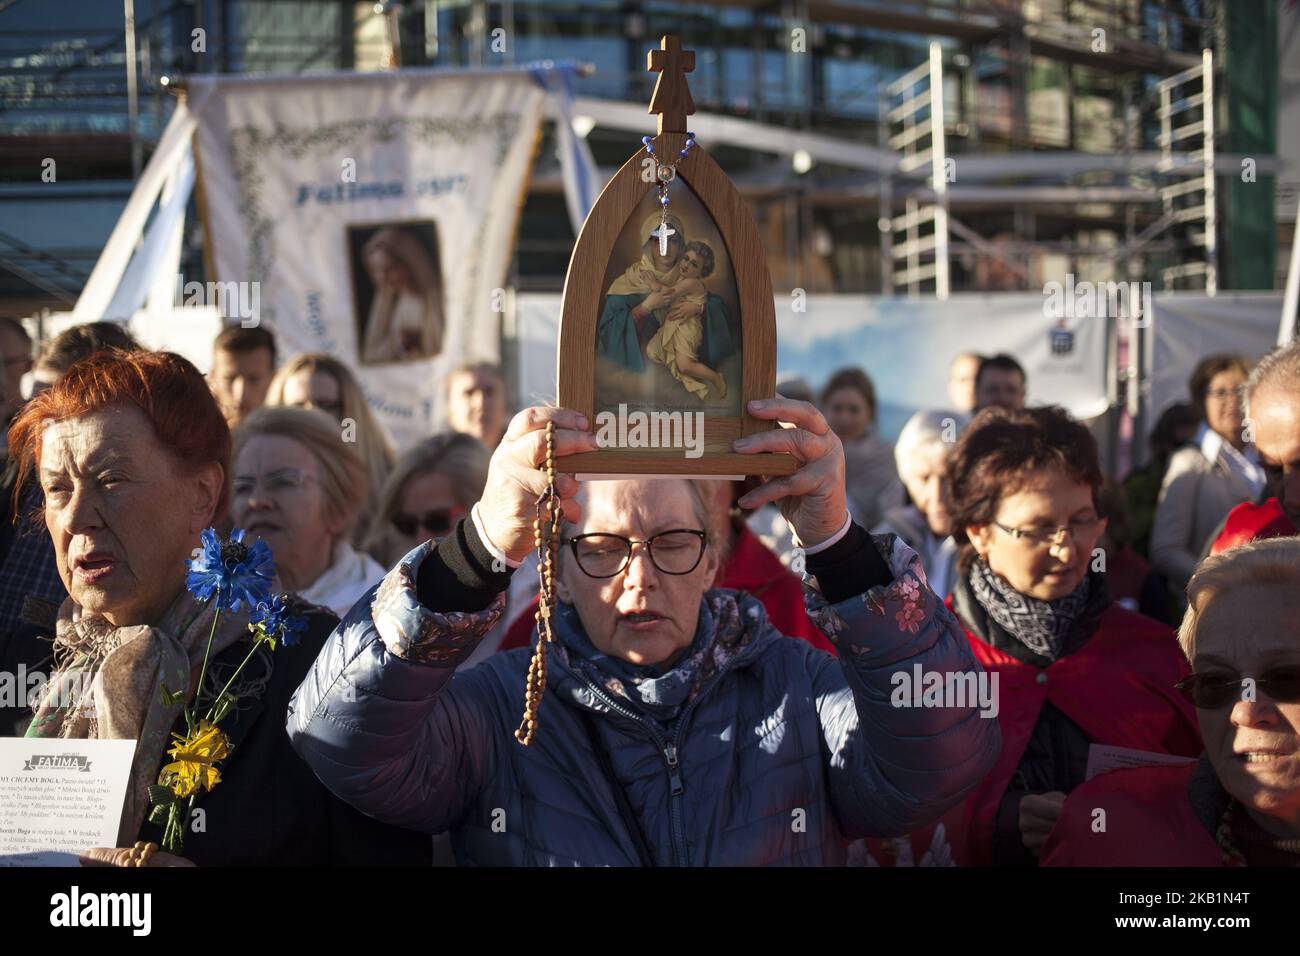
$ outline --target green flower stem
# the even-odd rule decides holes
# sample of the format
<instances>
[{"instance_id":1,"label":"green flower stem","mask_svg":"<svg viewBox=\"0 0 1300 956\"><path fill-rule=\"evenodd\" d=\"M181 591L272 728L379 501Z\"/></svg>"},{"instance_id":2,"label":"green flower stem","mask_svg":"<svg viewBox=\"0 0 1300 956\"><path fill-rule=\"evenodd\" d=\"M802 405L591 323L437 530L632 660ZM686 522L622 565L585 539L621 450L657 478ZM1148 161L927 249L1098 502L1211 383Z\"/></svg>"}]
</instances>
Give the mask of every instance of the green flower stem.
<instances>
[{"instance_id":1,"label":"green flower stem","mask_svg":"<svg viewBox=\"0 0 1300 956\"><path fill-rule=\"evenodd\" d=\"M220 591L217 595L218 604L206 647L198 684L195 695L196 703L200 700L203 688L210 655L221 613L220 598ZM193 730L193 725L189 713L190 708L186 707L187 721L190 725L191 733Z\"/></svg>"},{"instance_id":2,"label":"green flower stem","mask_svg":"<svg viewBox=\"0 0 1300 956\"><path fill-rule=\"evenodd\" d=\"M183 828L178 825L178 817L179 813L178 804L174 802L170 805L167 823L163 835L163 849L170 853L180 854L183 849Z\"/></svg>"},{"instance_id":3,"label":"green flower stem","mask_svg":"<svg viewBox=\"0 0 1300 956\"><path fill-rule=\"evenodd\" d=\"M259 639L254 641L253 647L251 649L213 701L203 720L211 721L216 708L222 698L230 688L251 658L256 652L262 640Z\"/></svg>"}]
</instances>

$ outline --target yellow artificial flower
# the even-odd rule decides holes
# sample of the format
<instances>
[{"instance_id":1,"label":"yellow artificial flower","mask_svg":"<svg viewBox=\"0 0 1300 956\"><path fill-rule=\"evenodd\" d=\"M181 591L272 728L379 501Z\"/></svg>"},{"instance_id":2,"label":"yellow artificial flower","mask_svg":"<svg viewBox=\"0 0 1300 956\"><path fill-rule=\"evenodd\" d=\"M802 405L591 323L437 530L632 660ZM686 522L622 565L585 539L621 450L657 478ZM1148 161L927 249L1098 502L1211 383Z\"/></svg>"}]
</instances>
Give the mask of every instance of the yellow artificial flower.
<instances>
[{"instance_id":1,"label":"yellow artificial flower","mask_svg":"<svg viewBox=\"0 0 1300 956\"><path fill-rule=\"evenodd\" d=\"M169 750L169 755L176 759L162 768L159 779L161 784L170 788L178 798L186 798L201 790L210 790L220 782L220 774L214 763L229 757L231 747L228 738L218 727L202 719L196 730L185 736L173 734L178 744Z\"/></svg>"}]
</instances>

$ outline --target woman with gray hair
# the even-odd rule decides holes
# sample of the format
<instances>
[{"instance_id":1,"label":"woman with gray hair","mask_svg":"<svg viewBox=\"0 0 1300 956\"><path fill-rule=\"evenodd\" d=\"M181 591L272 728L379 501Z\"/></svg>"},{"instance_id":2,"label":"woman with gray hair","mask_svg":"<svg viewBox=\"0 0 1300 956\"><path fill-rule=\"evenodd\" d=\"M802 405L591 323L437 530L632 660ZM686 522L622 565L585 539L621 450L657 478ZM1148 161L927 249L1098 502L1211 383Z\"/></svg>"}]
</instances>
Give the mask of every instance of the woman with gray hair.
<instances>
[{"instance_id":1,"label":"woman with gray hair","mask_svg":"<svg viewBox=\"0 0 1300 956\"><path fill-rule=\"evenodd\" d=\"M958 546L952 536L953 529L947 503L946 465L948 457L966 420L966 416L947 410L923 410L916 413L908 420L898 438L894 450L898 473L909 498L908 503L887 509L880 525L873 530L876 534L893 533L919 553L930 587L938 594L945 596L951 593L957 573Z\"/></svg>"},{"instance_id":2,"label":"woman with gray hair","mask_svg":"<svg viewBox=\"0 0 1300 956\"><path fill-rule=\"evenodd\" d=\"M1300 866L1300 642L1300 540L1292 537L1252 542L1205 559L1188 583L1188 608L1177 637L1194 671L1176 685L1195 707L1205 750L1199 760L1113 771L1094 778L1072 792L1044 849L1043 862L1048 865L1136 866ZM1105 827L1097 829L1098 810L1104 812Z\"/></svg>"},{"instance_id":3,"label":"woman with gray hair","mask_svg":"<svg viewBox=\"0 0 1300 956\"><path fill-rule=\"evenodd\" d=\"M243 422L235 435L231 509L234 525L266 541L276 555L276 564L283 584L311 603L327 607L340 617L383 576L383 568L367 555L354 549L349 538L367 495L366 468L352 445L342 440L337 424L324 412L287 406L261 408Z\"/></svg>"}]
</instances>

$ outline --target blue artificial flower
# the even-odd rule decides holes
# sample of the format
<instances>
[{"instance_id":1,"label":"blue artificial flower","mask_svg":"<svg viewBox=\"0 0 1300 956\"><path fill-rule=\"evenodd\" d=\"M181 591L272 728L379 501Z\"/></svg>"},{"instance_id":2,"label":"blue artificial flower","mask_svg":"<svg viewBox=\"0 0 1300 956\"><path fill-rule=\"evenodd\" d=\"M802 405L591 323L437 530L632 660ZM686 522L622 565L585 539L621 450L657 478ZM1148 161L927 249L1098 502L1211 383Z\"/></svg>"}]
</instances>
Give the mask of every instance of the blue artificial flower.
<instances>
[{"instance_id":1,"label":"blue artificial flower","mask_svg":"<svg viewBox=\"0 0 1300 956\"><path fill-rule=\"evenodd\" d=\"M268 640L274 650L277 639L283 642L285 646L291 646L297 642L299 633L306 630L307 624L306 618L295 612L289 601L289 594L280 594L270 600L259 603L253 611L250 628L261 639Z\"/></svg>"},{"instance_id":2,"label":"blue artificial flower","mask_svg":"<svg viewBox=\"0 0 1300 956\"><path fill-rule=\"evenodd\" d=\"M244 602L251 608L268 599L275 570L271 549L260 538L250 547L244 543L245 532L241 529L234 530L229 539L222 540L211 527L201 533L202 547L198 556L189 561L186 588L200 601L206 602L216 597L219 608L237 611Z\"/></svg>"}]
</instances>

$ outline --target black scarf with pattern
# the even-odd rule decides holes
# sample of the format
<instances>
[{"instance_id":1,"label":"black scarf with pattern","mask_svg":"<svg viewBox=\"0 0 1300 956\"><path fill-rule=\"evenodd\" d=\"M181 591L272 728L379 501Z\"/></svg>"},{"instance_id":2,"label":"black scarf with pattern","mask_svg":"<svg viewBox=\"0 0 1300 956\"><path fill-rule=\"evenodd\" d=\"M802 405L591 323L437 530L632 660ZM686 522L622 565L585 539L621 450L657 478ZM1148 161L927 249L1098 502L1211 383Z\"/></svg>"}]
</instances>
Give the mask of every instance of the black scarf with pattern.
<instances>
[{"instance_id":1,"label":"black scarf with pattern","mask_svg":"<svg viewBox=\"0 0 1300 956\"><path fill-rule=\"evenodd\" d=\"M1076 649L1094 632L1099 618L1110 602L1108 591L1100 577L1094 573L1087 574L1072 593L1056 600L1043 601L1018 592L982 560L975 560L965 580L958 585L964 584L982 613L985 621L971 621L987 642L1021 660L1044 668ZM1010 638L1013 646L1007 646L1008 641L997 639L1003 635Z\"/></svg>"}]
</instances>

